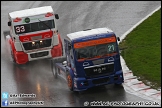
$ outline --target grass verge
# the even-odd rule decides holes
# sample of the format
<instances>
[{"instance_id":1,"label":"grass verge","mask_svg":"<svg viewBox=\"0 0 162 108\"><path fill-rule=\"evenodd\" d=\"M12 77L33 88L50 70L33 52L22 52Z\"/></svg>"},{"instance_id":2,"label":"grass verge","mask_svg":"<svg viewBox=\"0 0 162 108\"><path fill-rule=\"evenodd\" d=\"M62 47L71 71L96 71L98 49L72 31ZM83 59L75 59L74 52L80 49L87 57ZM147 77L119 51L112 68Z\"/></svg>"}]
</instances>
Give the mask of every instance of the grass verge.
<instances>
[{"instance_id":1,"label":"grass verge","mask_svg":"<svg viewBox=\"0 0 162 108\"><path fill-rule=\"evenodd\" d=\"M161 89L161 7L160 10L157 11L151 16L134 29L131 33L129 33L123 41L119 44L119 48L124 50L121 51L121 55L124 59L126 63L126 64L136 77L137 76L139 77L137 78L145 83L145 84L150 86L155 89Z\"/></svg>"}]
</instances>

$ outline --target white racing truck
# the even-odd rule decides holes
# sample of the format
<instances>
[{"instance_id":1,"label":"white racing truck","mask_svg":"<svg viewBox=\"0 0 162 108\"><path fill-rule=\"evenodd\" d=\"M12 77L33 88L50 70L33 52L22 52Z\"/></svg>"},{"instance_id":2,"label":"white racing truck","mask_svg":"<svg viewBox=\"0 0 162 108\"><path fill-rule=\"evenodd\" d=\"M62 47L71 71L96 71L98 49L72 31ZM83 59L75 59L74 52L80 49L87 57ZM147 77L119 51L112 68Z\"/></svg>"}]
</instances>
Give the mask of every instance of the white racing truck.
<instances>
[{"instance_id":1,"label":"white racing truck","mask_svg":"<svg viewBox=\"0 0 162 108\"><path fill-rule=\"evenodd\" d=\"M56 23L56 19L60 19L59 18L58 14L55 14L51 6L42 6L44 7L40 7L28 9L17 11L12 12L8 14L8 26L10 27L10 31L4 31L4 37L5 37L9 52L11 56L13 61L17 64L25 64L29 61L31 61L41 59L58 57L63 55L62 44L61 38L59 33L58 32Z\"/></svg>"}]
</instances>

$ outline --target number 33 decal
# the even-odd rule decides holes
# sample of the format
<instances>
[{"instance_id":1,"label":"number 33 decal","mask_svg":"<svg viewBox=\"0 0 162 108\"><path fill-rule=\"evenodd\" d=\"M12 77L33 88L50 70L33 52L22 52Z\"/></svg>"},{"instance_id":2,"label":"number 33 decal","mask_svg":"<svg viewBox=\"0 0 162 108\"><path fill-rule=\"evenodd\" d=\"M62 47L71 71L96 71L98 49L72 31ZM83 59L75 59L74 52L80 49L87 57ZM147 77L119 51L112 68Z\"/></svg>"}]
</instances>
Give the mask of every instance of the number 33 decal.
<instances>
[{"instance_id":1,"label":"number 33 decal","mask_svg":"<svg viewBox=\"0 0 162 108\"><path fill-rule=\"evenodd\" d=\"M17 34L18 33L26 31L25 30L24 26L17 26L16 29Z\"/></svg>"}]
</instances>

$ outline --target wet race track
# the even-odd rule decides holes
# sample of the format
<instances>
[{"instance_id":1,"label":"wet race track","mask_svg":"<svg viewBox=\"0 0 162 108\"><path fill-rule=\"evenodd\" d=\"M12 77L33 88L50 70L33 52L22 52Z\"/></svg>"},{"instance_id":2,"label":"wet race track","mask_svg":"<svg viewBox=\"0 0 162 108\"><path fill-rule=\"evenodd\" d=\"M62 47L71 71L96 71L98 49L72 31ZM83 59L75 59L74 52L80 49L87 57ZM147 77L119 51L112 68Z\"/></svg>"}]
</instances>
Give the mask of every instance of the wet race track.
<instances>
[{"instance_id":1,"label":"wet race track","mask_svg":"<svg viewBox=\"0 0 162 108\"><path fill-rule=\"evenodd\" d=\"M161 5L161 1L108 1L40 1L35 2L33 1L1 1L1 92L7 92L10 94L35 94L35 97L31 98L9 98L8 101L42 101L45 103L42 105L37 105L40 107L56 107L67 106L78 107L86 105L88 102L97 101L107 102L118 101L142 101L147 102L149 100L130 94L125 91L123 86L107 85L103 87L89 89L89 90L79 93L74 93L69 90L65 81L61 78L55 79L51 70L51 61L46 59L47 60L40 60L29 62L27 64L19 66L12 63L7 52L6 46L3 34L3 31L9 30L9 27L7 26L8 18L7 14L12 11L41 6L51 5L56 13L58 13L60 18L57 22L59 33L60 31L62 41L66 35L66 34L77 31L90 28L107 27L111 28L119 37L123 34L134 25L148 14L154 10ZM23 105L9 105L12 106L25 106ZM36 106L34 105L27 105L30 106Z\"/></svg>"}]
</instances>

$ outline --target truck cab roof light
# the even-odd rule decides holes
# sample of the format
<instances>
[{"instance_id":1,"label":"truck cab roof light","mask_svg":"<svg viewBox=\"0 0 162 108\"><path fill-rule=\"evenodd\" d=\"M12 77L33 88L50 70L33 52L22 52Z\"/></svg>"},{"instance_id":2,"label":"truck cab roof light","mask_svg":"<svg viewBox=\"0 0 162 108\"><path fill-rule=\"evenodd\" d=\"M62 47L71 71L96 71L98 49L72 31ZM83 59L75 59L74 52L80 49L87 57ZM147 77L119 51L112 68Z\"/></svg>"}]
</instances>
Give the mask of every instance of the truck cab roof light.
<instances>
[{"instance_id":1,"label":"truck cab roof light","mask_svg":"<svg viewBox=\"0 0 162 108\"><path fill-rule=\"evenodd\" d=\"M44 16L47 17L53 16L53 14L49 12Z\"/></svg>"},{"instance_id":2,"label":"truck cab roof light","mask_svg":"<svg viewBox=\"0 0 162 108\"><path fill-rule=\"evenodd\" d=\"M17 17L12 21L14 22L18 22L22 20L21 18Z\"/></svg>"}]
</instances>

